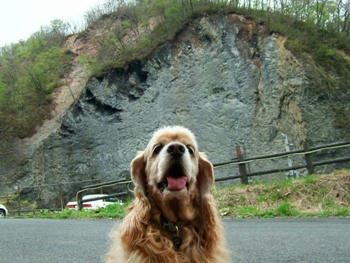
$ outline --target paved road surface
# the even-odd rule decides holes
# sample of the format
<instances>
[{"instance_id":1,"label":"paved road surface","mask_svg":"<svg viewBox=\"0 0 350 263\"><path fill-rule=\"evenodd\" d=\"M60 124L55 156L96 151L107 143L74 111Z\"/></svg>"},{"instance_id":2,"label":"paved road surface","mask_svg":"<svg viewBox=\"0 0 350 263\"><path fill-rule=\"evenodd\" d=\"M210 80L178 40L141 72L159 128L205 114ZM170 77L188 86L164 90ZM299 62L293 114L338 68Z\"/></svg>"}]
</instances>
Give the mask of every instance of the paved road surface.
<instances>
[{"instance_id":1,"label":"paved road surface","mask_svg":"<svg viewBox=\"0 0 350 263\"><path fill-rule=\"evenodd\" d=\"M298 262L350 262L350 218L333 218L329 219L279 219L223 220L230 250L232 254L233 262L251 263ZM108 249L109 244L108 235L114 225L114 221L106 220L48 220L26 219L8 219L0 220L0 263L7 263L54 263L58 262L67 263L72 262L77 263L102 262L103 255Z\"/></svg>"}]
</instances>

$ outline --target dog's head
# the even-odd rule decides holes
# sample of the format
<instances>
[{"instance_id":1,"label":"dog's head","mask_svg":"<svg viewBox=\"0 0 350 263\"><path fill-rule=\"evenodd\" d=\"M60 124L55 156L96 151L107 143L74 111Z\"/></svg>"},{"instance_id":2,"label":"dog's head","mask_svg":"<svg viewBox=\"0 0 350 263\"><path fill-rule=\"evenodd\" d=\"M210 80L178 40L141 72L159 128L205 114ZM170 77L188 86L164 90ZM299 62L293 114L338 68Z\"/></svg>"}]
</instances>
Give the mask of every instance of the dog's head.
<instances>
[{"instance_id":1,"label":"dog's head","mask_svg":"<svg viewBox=\"0 0 350 263\"><path fill-rule=\"evenodd\" d=\"M197 209L199 200L204 198L210 193L210 189L214 180L213 167L211 163L207 160L204 154L198 151L198 146L195 137L192 132L183 127L176 126L163 128L155 132L146 149L138 154L131 163L131 172L132 178L136 186L136 191L138 191L149 199L153 210L164 216L170 221L183 220L192 220L198 213Z\"/></svg>"}]
</instances>

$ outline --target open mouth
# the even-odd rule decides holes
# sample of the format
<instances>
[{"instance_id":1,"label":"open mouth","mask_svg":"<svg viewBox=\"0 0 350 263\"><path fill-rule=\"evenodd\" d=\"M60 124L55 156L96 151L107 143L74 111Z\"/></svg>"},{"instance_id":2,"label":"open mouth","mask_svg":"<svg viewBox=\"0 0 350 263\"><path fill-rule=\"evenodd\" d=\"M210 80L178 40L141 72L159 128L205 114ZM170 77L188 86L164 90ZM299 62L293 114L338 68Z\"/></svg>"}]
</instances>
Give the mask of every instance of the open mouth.
<instances>
[{"instance_id":1,"label":"open mouth","mask_svg":"<svg viewBox=\"0 0 350 263\"><path fill-rule=\"evenodd\" d=\"M160 183L158 183L158 189L162 192L166 189L170 191L179 191L185 188L188 188L188 178L185 174L184 176L183 168L177 165L171 167L166 174L166 175Z\"/></svg>"},{"instance_id":2,"label":"open mouth","mask_svg":"<svg viewBox=\"0 0 350 263\"><path fill-rule=\"evenodd\" d=\"M177 177L167 176L164 181L160 182L158 185L158 189L162 192L166 189L172 191L179 191L187 187L188 187L187 178L188 180L187 176Z\"/></svg>"}]
</instances>

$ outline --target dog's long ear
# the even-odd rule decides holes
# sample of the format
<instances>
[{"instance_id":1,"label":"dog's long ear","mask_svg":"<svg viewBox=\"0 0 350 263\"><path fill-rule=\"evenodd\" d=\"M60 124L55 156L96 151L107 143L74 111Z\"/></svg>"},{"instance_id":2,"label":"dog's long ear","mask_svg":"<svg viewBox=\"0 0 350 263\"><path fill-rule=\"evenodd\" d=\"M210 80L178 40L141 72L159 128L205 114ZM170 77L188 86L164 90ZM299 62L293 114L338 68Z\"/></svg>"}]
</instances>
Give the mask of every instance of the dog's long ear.
<instances>
[{"instance_id":1,"label":"dog's long ear","mask_svg":"<svg viewBox=\"0 0 350 263\"><path fill-rule=\"evenodd\" d=\"M146 239L146 229L148 225L144 222L149 222L151 207L149 201L145 193L147 179L145 169L146 165L146 161L144 152L140 151L132 161L130 165L131 169L131 177L135 185L134 195L136 197L131 205L129 206L127 215L123 221L119 231L120 231L121 238L123 246L129 250L133 250L136 246L141 246ZM120 243L118 242L117 246L120 246Z\"/></svg>"},{"instance_id":2,"label":"dog's long ear","mask_svg":"<svg viewBox=\"0 0 350 263\"><path fill-rule=\"evenodd\" d=\"M144 153L144 151L139 151L134 159L132 160L130 165L131 169L131 177L135 185L135 190L140 190L141 194L145 194L146 184L146 170L145 172L146 163Z\"/></svg>"},{"instance_id":3,"label":"dog's long ear","mask_svg":"<svg viewBox=\"0 0 350 263\"><path fill-rule=\"evenodd\" d=\"M215 258L209 259L212 257L214 249L218 239L218 219L213 198L211 194L211 188L213 185L215 179L214 175L213 166L204 153L199 153L199 171L198 175L197 180L199 187L201 197L200 210L200 221L201 227L199 233L202 246L209 261L215 261Z\"/></svg>"},{"instance_id":4,"label":"dog's long ear","mask_svg":"<svg viewBox=\"0 0 350 263\"><path fill-rule=\"evenodd\" d=\"M204 197L209 194L210 194L210 191L215 179L214 176L213 166L211 162L207 159L206 154L200 151L199 156L199 172L197 178L198 183L200 191L202 197Z\"/></svg>"}]
</instances>

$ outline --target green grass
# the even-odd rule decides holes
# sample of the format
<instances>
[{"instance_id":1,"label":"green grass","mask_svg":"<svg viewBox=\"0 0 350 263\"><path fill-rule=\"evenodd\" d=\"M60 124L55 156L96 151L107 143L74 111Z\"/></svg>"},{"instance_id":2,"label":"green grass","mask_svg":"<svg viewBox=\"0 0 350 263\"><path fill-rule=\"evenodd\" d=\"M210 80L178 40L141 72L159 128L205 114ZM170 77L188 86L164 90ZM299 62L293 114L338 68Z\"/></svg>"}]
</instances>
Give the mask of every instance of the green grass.
<instances>
[{"instance_id":1,"label":"green grass","mask_svg":"<svg viewBox=\"0 0 350 263\"><path fill-rule=\"evenodd\" d=\"M315 212L307 212L299 210L287 203L282 203L278 208L274 209L265 209L253 206L243 206L226 208L220 209L221 216L225 216L237 218L264 218L287 217L330 217L339 216L343 217L350 216L350 208L348 207L340 206L336 208Z\"/></svg>"},{"instance_id":2,"label":"green grass","mask_svg":"<svg viewBox=\"0 0 350 263\"><path fill-rule=\"evenodd\" d=\"M256 218L254 217L263 218L286 217L298 217L302 216L302 213L296 209L287 202L283 202L275 209L264 209L258 206L242 206L232 207L220 210L221 214L223 212L229 212L230 217L247 218Z\"/></svg>"},{"instance_id":3,"label":"green grass","mask_svg":"<svg viewBox=\"0 0 350 263\"><path fill-rule=\"evenodd\" d=\"M317 178L313 175L307 175L304 179L305 183L308 184L315 184L317 182Z\"/></svg>"},{"instance_id":4,"label":"green grass","mask_svg":"<svg viewBox=\"0 0 350 263\"><path fill-rule=\"evenodd\" d=\"M53 212L48 210L43 210L33 215L33 214L29 213L18 217L23 218L37 218L60 219L94 219L111 218L115 218L119 219L124 217L126 213L126 209L129 204L132 201L128 201L123 204L116 204L110 205L105 208L101 208L96 210L90 210L84 209L80 210L71 210L67 208L60 211Z\"/></svg>"},{"instance_id":5,"label":"green grass","mask_svg":"<svg viewBox=\"0 0 350 263\"><path fill-rule=\"evenodd\" d=\"M346 170L342 170L331 174L325 175L307 175L306 177L298 179L290 179L268 183L261 183L242 186L243 185L214 189L214 195L217 201L219 211L222 216L238 217L242 218L251 217L301 217L318 216L322 217L331 216L350 216L350 173Z\"/></svg>"},{"instance_id":6,"label":"green grass","mask_svg":"<svg viewBox=\"0 0 350 263\"><path fill-rule=\"evenodd\" d=\"M291 205L286 201L281 202L283 203L278 204L280 205L276 208L276 212L278 215L285 216L294 216L298 215L298 211Z\"/></svg>"},{"instance_id":7,"label":"green grass","mask_svg":"<svg viewBox=\"0 0 350 263\"><path fill-rule=\"evenodd\" d=\"M264 196L260 196L255 200L258 202L266 202L266 197Z\"/></svg>"}]
</instances>

